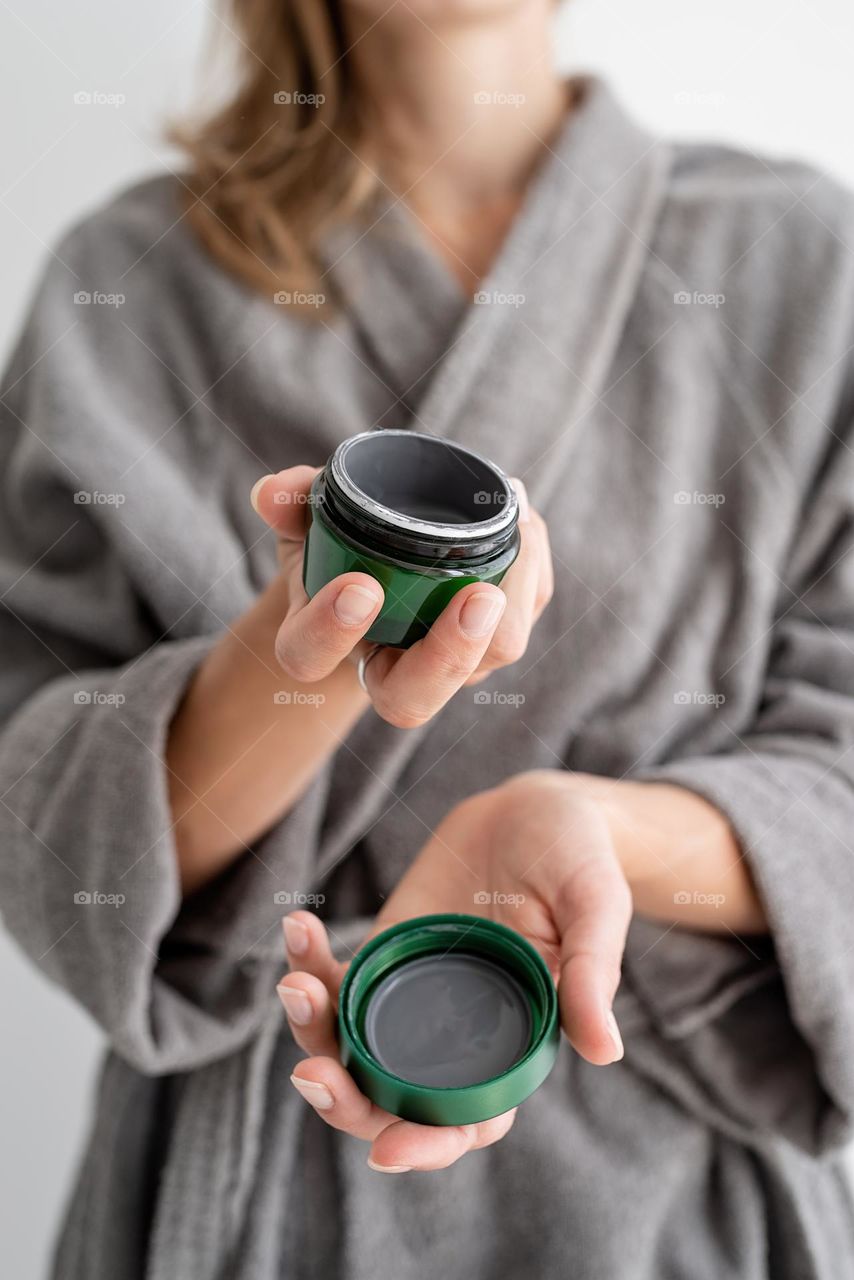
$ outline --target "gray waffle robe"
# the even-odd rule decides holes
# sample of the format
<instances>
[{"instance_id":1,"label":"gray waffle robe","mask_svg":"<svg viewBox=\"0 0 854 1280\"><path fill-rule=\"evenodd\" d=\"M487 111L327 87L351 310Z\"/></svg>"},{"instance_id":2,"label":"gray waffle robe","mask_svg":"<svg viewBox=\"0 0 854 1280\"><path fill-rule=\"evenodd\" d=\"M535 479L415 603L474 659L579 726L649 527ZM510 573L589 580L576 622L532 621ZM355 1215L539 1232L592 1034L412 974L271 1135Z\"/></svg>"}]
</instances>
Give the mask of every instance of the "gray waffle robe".
<instances>
[{"instance_id":1,"label":"gray waffle robe","mask_svg":"<svg viewBox=\"0 0 854 1280\"><path fill-rule=\"evenodd\" d=\"M341 227L325 241L326 288L346 300L336 318L312 325L223 273L194 240L182 214L180 181L167 177L138 185L76 227L52 254L2 387L0 891L6 924L37 964L87 1009L109 1040L89 1142L59 1241L55 1275L63 1280L510 1280L528 1274L543 1280L842 1280L854 1274L854 1228L840 1160L854 1105L854 202L829 179L806 168L714 146L673 145L639 130L599 83L587 82L582 103L547 157L476 302L466 297L402 206L380 205L374 226ZM503 1141L441 1173L384 1177L366 1168L364 1144L328 1129L287 1083L298 1056L273 989L283 967L277 894L323 892L335 932L354 946L439 817L462 798L533 766L671 780L709 798L729 816L749 859L772 926L773 943L634 922L616 1009L627 1046L622 1064L594 1069L563 1044L557 1068ZM275 547L246 500L257 476L300 462L320 464L342 438L367 428L404 425L467 444L524 478L553 538L558 588L523 661L492 676L485 689L525 698L484 703L465 690L425 728L399 731L368 712L292 813L217 883L181 905L161 754L169 722L195 667L275 572Z\"/></svg>"}]
</instances>

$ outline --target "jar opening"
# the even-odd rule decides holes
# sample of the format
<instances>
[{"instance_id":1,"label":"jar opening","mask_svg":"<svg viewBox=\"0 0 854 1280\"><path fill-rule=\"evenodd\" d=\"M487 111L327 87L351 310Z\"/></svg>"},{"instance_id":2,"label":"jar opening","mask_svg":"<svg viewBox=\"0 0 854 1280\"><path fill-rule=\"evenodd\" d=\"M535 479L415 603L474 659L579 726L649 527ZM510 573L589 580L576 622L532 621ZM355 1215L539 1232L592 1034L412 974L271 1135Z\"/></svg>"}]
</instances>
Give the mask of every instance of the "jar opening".
<instances>
[{"instance_id":1,"label":"jar opening","mask_svg":"<svg viewBox=\"0 0 854 1280\"><path fill-rule=\"evenodd\" d=\"M509 480L496 465L455 443L421 433L402 430L383 430L364 433L344 441L335 452L328 467L328 483L335 496L358 520L374 522L407 534L439 541L467 542L511 534L518 517L518 501Z\"/></svg>"}]
</instances>

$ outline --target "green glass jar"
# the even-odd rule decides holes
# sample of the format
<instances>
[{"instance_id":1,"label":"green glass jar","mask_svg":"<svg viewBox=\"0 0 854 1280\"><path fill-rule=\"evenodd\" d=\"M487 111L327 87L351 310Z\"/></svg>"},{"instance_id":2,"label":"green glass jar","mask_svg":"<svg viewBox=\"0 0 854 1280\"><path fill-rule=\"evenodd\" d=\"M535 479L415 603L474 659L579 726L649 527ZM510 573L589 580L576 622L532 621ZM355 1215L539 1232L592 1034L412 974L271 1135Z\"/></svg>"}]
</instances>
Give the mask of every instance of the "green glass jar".
<instances>
[{"instance_id":1,"label":"green glass jar","mask_svg":"<svg viewBox=\"0 0 854 1280\"><path fill-rule=\"evenodd\" d=\"M369 942L352 962L342 985L339 1000L339 1039L342 1061L365 1095L395 1116L433 1126L476 1123L504 1113L521 1103L543 1083L555 1063L559 1042L558 1000L550 971L536 950L516 931L478 916L443 914L415 918L387 930Z\"/></svg>"},{"instance_id":2,"label":"green glass jar","mask_svg":"<svg viewBox=\"0 0 854 1280\"><path fill-rule=\"evenodd\" d=\"M519 552L518 502L511 483L499 467L464 447L426 434L400 430L378 430L350 437L337 448L311 487L310 522L305 544L302 581L310 598L337 576L353 570L369 574L380 582L385 594L384 605L365 638L379 644L406 648L424 636L457 590L472 582L499 583Z\"/></svg>"}]
</instances>

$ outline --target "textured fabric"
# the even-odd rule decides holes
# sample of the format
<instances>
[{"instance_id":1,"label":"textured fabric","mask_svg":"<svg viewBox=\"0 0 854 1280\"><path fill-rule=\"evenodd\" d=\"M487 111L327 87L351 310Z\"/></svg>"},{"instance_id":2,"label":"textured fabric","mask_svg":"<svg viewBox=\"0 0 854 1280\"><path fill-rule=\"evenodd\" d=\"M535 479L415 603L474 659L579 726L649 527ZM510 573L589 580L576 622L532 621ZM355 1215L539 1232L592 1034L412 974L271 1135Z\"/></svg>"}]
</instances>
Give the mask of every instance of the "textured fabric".
<instances>
[{"instance_id":1,"label":"textured fabric","mask_svg":"<svg viewBox=\"0 0 854 1280\"><path fill-rule=\"evenodd\" d=\"M839 1159L854 1107L854 861L854 441L854 202L821 174L719 148L667 144L634 127L602 86L592 83L536 180L477 302L465 297L401 207L383 206L373 227L342 227L325 243L326 284L344 300L336 320L311 325L246 290L207 259L182 220L179 183L161 178L127 192L67 235L49 264L3 384L0 687L6 720L0 743L0 891L6 923L35 962L91 1012L110 1042L91 1138L57 1249L59 1280L416 1280L503 1280L532 1272L544 1280L841 1279L849 1275L854 1228ZM366 1169L364 1146L325 1127L287 1084L297 1056L272 992L282 966L277 893L319 890L346 955L444 811L467 795L533 766L673 780L713 799L739 832L773 925L773 942L633 923L616 1010L627 1043L624 1062L602 1071L563 1048L553 1077L524 1107L509 1138L442 1173L388 1178ZM351 432L403 423L481 449L524 480L550 525L557 590L524 658L483 687L525 699L484 702L465 690L424 729L396 731L369 711L293 812L217 883L181 905L161 756L170 718L202 655L275 572L274 546L249 508L246 493L258 475L299 462L319 464ZM117 307L93 295L124 294Z\"/></svg>"}]
</instances>

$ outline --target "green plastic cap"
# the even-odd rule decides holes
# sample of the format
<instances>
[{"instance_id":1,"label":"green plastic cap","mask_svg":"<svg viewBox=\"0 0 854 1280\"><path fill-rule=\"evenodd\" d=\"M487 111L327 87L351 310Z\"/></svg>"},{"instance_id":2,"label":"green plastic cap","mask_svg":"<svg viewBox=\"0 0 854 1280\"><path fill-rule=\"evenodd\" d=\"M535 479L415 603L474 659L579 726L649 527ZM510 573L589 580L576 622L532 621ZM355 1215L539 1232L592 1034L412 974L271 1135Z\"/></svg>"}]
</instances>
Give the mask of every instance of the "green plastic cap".
<instances>
[{"instance_id":1,"label":"green plastic cap","mask_svg":"<svg viewBox=\"0 0 854 1280\"><path fill-rule=\"evenodd\" d=\"M352 963L342 985L339 1003L339 1036L342 1061L366 1096L393 1115L433 1126L476 1123L507 1112L533 1093L551 1072L557 1053L560 1035L557 995L550 971L536 950L516 931L481 917L459 914L418 917L386 930L368 943Z\"/></svg>"}]
</instances>

